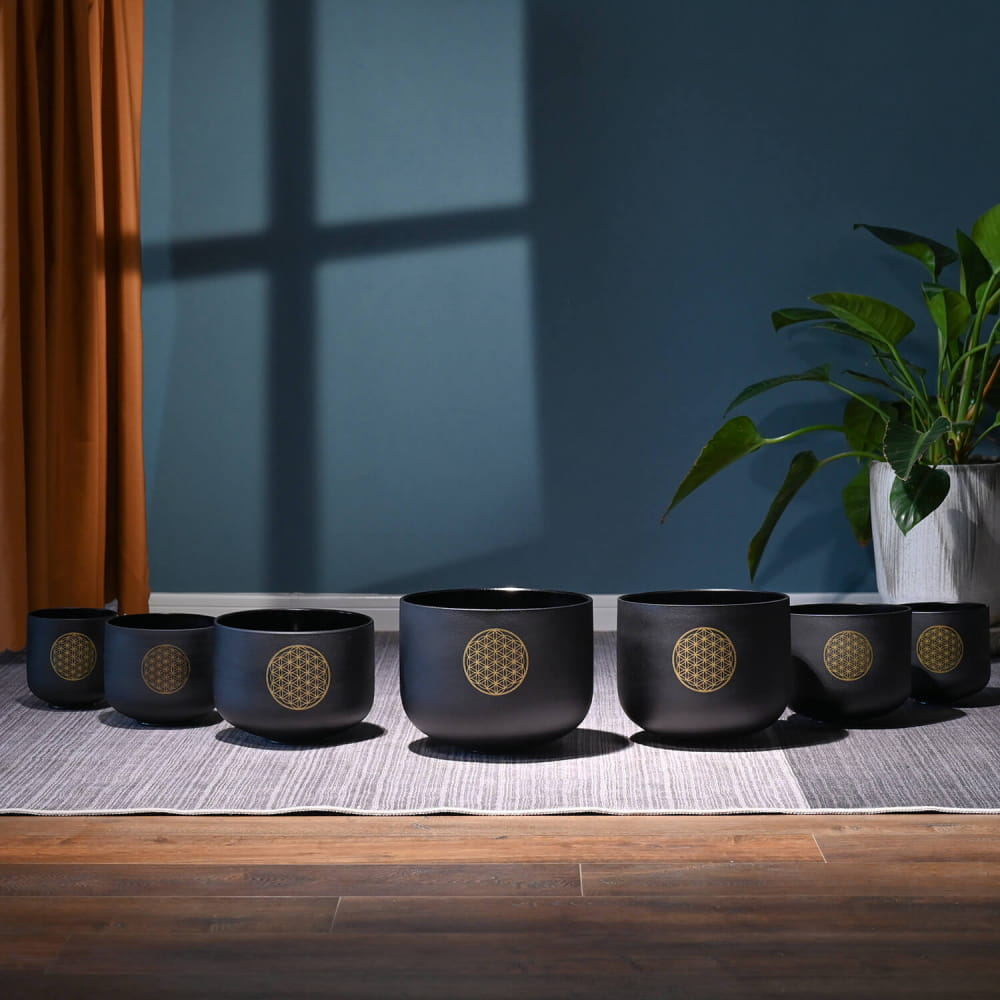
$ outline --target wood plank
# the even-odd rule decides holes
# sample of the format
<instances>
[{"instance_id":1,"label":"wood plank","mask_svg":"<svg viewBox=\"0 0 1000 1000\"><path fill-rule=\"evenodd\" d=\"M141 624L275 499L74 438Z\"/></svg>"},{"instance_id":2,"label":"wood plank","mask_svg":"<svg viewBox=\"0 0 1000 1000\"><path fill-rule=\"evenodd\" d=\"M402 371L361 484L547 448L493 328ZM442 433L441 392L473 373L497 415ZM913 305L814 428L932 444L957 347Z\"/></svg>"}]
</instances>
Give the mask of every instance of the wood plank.
<instances>
[{"instance_id":1,"label":"wood plank","mask_svg":"<svg viewBox=\"0 0 1000 1000\"><path fill-rule=\"evenodd\" d=\"M94 996L142 997L146 1000L218 1000L223 997L244 1000L272 1000L280 998L348 996L355 1000L385 1000L391 998L442 1000L511 1000L512 996L542 1000L609 1000L626 996L631 1000L759 1000L763 998L824 998L862 1000L910 1000L914 997L971 1000L996 1000L996 980L990 976L972 977L958 965L941 969L937 975L912 975L902 971L890 978L830 976L803 977L786 973L756 978L687 976L672 972L658 974L596 975L578 969L573 975L513 975L472 980L449 977L446 971L429 976L373 970L360 974L298 973L294 975L258 973L250 976L233 969L222 975L186 975L175 970L154 975L0 974L0 988L5 996L25 1000L93 1000Z\"/></svg>"},{"instance_id":2,"label":"wood plank","mask_svg":"<svg viewBox=\"0 0 1000 1000\"><path fill-rule=\"evenodd\" d=\"M889 832L879 833L864 832L855 834L841 833L823 835L818 839L821 849L828 862L854 862L870 860L875 856L888 862L922 863L927 862L985 862L1000 863L1000 836L945 832L926 832L909 830L902 833Z\"/></svg>"},{"instance_id":3,"label":"wood plank","mask_svg":"<svg viewBox=\"0 0 1000 1000\"><path fill-rule=\"evenodd\" d=\"M477 816L446 814L421 816L362 816L315 814L294 814L267 816L176 816L168 815L54 816L0 815L0 852L10 838L31 835L60 835L68 839L113 837L118 832L124 839L157 836L191 838L252 837L333 838L344 836L383 838L557 836L570 837L672 835L699 836L726 833L816 833L900 832L907 829L984 835L1000 834L1000 815L925 813L847 814L796 815L764 814L683 815L671 816L576 814L532 816Z\"/></svg>"},{"instance_id":4,"label":"wood plank","mask_svg":"<svg viewBox=\"0 0 1000 1000\"><path fill-rule=\"evenodd\" d=\"M744 861L793 860L823 862L823 856L813 836L807 833L731 833L720 831L699 837L686 832L654 835L500 835L439 837L427 834L411 837L320 836L304 834L299 836L230 835L195 838L151 832L139 837L118 830L109 836L66 836L59 833L10 836L0 846L0 863L8 865L50 863L93 863L107 859L114 863L190 865L196 852L198 864L322 864L433 863L611 861L622 857L652 861Z\"/></svg>"},{"instance_id":5,"label":"wood plank","mask_svg":"<svg viewBox=\"0 0 1000 1000\"><path fill-rule=\"evenodd\" d=\"M334 932L363 932L374 935L419 930L426 933L508 933L516 931L544 932L554 927L585 933L648 933L654 930L674 941L701 941L706 935L768 938L777 935L800 942L837 936L841 941L866 940L875 935L890 935L897 943L905 939L917 943L928 936L966 941L974 937L982 944L1000 940L1000 902L994 899L966 901L957 922L955 901L931 896L891 897L860 897L845 895L750 896L736 895L679 895L638 897L592 896L577 898L498 898L344 897L338 911Z\"/></svg>"},{"instance_id":6,"label":"wood plank","mask_svg":"<svg viewBox=\"0 0 1000 1000\"><path fill-rule=\"evenodd\" d=\"M668 865L632 864L586 864L582 866L583 895L621 895L704 894L773 896L786 894L870 897L874 896L941 897L956 899L1000 899L1000 864L976 862L932 863L919 864L865 862L817 865L798 863L759 864L755 863Z\"/></svg>"},{"instance_id":7,"label":"wood plank","mask_svg":"<svg viewBox=\"0 0 1000 1000\"><path fill-rule=\"evenodd\" d=\"M385 894L398 895L580 895L579 867L575 864L385 865L271 865L267 866L199 865L105 865L0 865L0 896L71 896L75 895L122 896L329 896Z\"/></svg>"},{"instance_id":8,"label":"wood plank","mask_svg":"<svg viewBox=\"0 0 1000 1000\"><path fill-rule=\"evenodd\" d=\"M206 898L193 897L105 896L8 896L0 903L0 934L30 933L47 935L86 932L109 932L152 935L199 932L208 933L270 932L318 933L331 931L340 901L339 897L299 898L224 897Z\"/></svg>"},{"instance_id":9,"label":"wood plank","mask_svg":"<svg viewBox=\"0 0 1000 1000\"><path fill-rule=\"evenodd\" d=\"M961 968L966 975L983 979L1000 971L1000 953L973 939L964 946L959 938L938 941L929 933L917 949L888 948L885 940L851 938L846 944L836 937L810 941L807 948L794 939L775 934L765 941L728 934L718 938L674 941L654 931L618 933L614 929L585 933L551 930L545 933L439 934L415 933L304 935L173 935L154 942L134 935L84 934L71 936L50 969L56 973L138 975L177 971L212 976L238 969L241 976L283 973L290 975L329 973L340 986L344 979L364 974L425 976L464 980L474 996L474 985L493 978L550 975L577 976L583 967L596 976L664 975L765 978L785 975L811 977L835 974L849 977L940 976L942 968Z\"/></svg>"},{"instance_id":10,"label":"wood plank","mask_svg":"<svg viewBox=\"0 0 1000 1000\"><path fill-rule=\"evenodd\" d=\"M818 838L834 857L841 840L848 851L853 837L864 850L878 851L881 840L892 836L923 837L925 850L933 852L932 839L943 834L993 839L1000 844L1000 816L966 816L935 814L892 814L873 816L601 816L481 817L465 816L371 817L312 815L236 817L212 816L0 817L0 863L75 862L207 863L357 863L465 861L503 861L728 860L761 860L822 856L808 837ZM886 839L886 861L899 856L899 846ZM715 847L731 853L710 856ZM671 860L668 851L682 852ZM769 845L766 838L781 838Z\"/></svg>"},{"instance_id":11,"label":"wood plank","mask_svg":"<svg viewBox=\"0 0 1000 1000\"><path fill-rule=\"evenodd\" d=\"M25 932L18 932L0 935L0 972L44 970L53 963L61 951L66 940L66 934L55 934L46 936Z\"/></svg>"}]
</instances>

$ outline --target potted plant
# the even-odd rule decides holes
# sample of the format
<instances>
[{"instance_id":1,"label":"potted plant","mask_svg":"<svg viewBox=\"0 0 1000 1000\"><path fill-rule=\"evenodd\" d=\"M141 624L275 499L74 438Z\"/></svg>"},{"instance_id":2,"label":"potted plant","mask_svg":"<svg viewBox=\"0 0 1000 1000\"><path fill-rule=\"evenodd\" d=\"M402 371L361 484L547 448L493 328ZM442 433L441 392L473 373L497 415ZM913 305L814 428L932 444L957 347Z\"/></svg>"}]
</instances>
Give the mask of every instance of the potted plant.
<instances>
[{"instance_id":1,"label":"potted plant","mask_svg":"<svg viewBox=\"0 0 1000 1000\"><path fill-rule=\"evenodd\" d=\"M847 337L864 344L872 356L867 371L847 370L835 376L829 364L756 382L741 391L726 410L726 415L750 399L790 382L815 382L845 397L842 423L801 426L774 437L764 437L748 416L732 416L710 439L680 483L663 518L700 485L733 462L765 446L780 445L816 431L841 431L847 447L820 459L811 449L797 452L748 550L749 575L753 580L774 527L798 491L820 469L842 459L858 463L857 471L843 491L843 506L855 537L864 545L875 535L876 563L880 591L888 600L981 600L970 576L988 571L1000 579L1000 564L982 549L986 545L1000 546L1000 502L993 492L981 503L982 494L1000 485L1000 465L982 454L996 444L1000 395L1000 208L998 204L976 220L969 236L958 230L954 249L935 240L893 228L857 224L884 243L918 261L928 272L920 288L928 315L925 330L936 343L936 365L925 370L904 352L917 323L898 307L858 293L832 292L811 296L812 307L779 309L771 314L775 331L807 324L835 337ZM976 504L997 522L983 532L970 525ZM957 283L944 284L940 275L957 264ZM956 485L968 469L975 483ZM991 602L1000 613L999 594Z\"/></svg>"}]
</instances>

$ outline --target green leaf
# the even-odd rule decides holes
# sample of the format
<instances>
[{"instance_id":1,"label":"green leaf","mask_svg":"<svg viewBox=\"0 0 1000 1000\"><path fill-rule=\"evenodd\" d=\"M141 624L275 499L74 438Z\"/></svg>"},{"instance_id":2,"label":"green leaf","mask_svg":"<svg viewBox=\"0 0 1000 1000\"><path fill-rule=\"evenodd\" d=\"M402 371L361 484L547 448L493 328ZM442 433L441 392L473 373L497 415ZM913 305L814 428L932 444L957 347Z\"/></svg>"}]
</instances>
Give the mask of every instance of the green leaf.
<instances>
[{"instance_id":1,"label":"green leaf","mask_svg":"<svg viewBox=\"0 0 1000 1000\"><path fill-rule=\"evenodd\" d=\"M898 344L914 327L914 321L895 306L874 298L850 293L833 292L812 296L811 300L827 308L837 317L847 323L856 330L893 345Z\"/></svg>"},{"instance_id":2,"label":"green leaf","mask_svg":"<svg viewBox=\"0 0 1000 1000\"><path fill-rule=\"evenodd\" d=\"M960 338L964 333L972 314L972 310L966 297L958 292L944 286L925 284L923 289L928 308L937 328L948 343Z\"/></svg>"},{"instance_id":3,"label":"green leaf","mask_svg":"<svg viewBox=\"0 0 1000 1000\"><path fill-rule=\"evenodd\" d=\"M661 523L673 508L698 487L721 470L738 459L753 452L766 443L751 420L744 416L739 416L725 423L706 444L678 487L671 502L661 519Z\"/></svg>"},{"instance_id":4,"label":"green leaf","mask_svg":"<svg viewBox=\"0 0 1000 1000\"><path fill-rule=\"evenodd\" d=\"M950 478L946 472L939 468L933 469L927 466L916 465L908 481L896 477L890 490L889 501L891 511L896 522L904 534L908 533L912 528L940 506L950 490Z\"/></svg>"},{"instance_id":5,"label":"green leaf","mask_svg":"<svg viewBox=\"0 0 1000 1000\"><path fill-rule=\"evenodd\" d=\"M955 251L937 241L902 230L863 224L855 224L854 229L864 228L883 242L904 253L922 262L936 280L941 270L959 258Z\"/></svg>"},{"instance_id":6,"label":"green leaf","mask_svg":"<svg viewBox=\"0 0 1000 1000\"><path fill-rule=\"evenodd\" d=\"M846 436L852 450L859 451L871 451L881 443L884 437L887 422L885 417L881 416L858 399L852 398L845 405L843 422ZM863 398L878 406L878 401L873 397L867 395Z\"/></svg>"},{"instance_id":7,"label":"green leaf","mask_svg":"<svg viewBox=\"0 0 1000 1000\"><path fill-rule=\"evenodd\" d=\"M980 296L992 274L992 267L977 245L963 231L957 230L956 237L961 260L960 291L966 298L973 310L978 307Z\"/></svg>"},{"instance_id":8,"label":"green leaf","mask_svg":"<svg viewBox=\"0 0 1000 1000\"><path fill-rule=\"evenodd\" d=\"M798 381L830 382L830 364L825 364L812 368L805 372L775 377L755 383L742 390L726 409L726 414L742 403L773 388L783 384Z\"/></svg>"},{"instance_id":9,"label":"green leaf","mask_svg":"<svg viewBox=\"0 0 1000 1000\"><path fill-rule=\"evenodd\" d=\"M807 308L792 307L774 311L771 315L774 330L777 331L786 326L806 322L812 322L824 319L832 319L830 311Z\"/></svg>"},{"instance_id":10,"label":"green leaf","mask_svg":"<svg viewBox=\"0 0 1000 1000\"><path fill-rule=\"evenodd\" d=\"M951 421L940 415L925 432L918 432L911 424L901 421L890 421L886 427L884 441L884 451L886 460L891 464L898 478L908 480L918 467L917 463L930 445L948 433L951 428Z\"/></svg>"},{"instance_id":11,"label":"green leaf","mask_svg":"<svg viewBox=\"0 0 1000 1000\"><path fill-rule=\"evenodd\" d=\"M994 270L1000 268L1000 203L989 210L974 223L972 230L972 239Z\"/></svg>"},{"instance_id":12,"label":"green leaf","mask_svg":"<svg viewBox=\"0 0 1000 1000\"><path fill-rule=\"evenodd\" d=\"M842 495L843 506L853 533L861 545L867 545L871 540L870 497L870 465L867 461L845 486Z\"/></svg>"},{"instance_id":13,"label":"green leaf","mask_svg":"<svg viewBox=\"0 0 1000 1000\"><path fill-rule=\"evenodd\" d=\"M775 526L791 500L814 473L819 466L819 462L815 454L809 450L795 454L791 462L785 479L769 508L761 527L751 540L748 551L748 562L751 581L756 574L762 554Z\"/></svg>"}]
</instances>

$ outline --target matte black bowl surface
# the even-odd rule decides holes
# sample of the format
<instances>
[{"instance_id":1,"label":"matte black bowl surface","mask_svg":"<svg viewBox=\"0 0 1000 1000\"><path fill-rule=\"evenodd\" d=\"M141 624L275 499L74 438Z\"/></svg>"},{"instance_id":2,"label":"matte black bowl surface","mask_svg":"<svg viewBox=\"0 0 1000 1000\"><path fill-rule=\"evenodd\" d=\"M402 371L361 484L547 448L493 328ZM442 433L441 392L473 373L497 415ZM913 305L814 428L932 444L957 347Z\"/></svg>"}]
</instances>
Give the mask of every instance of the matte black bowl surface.
<instances>
[{"instance_id":1,"label":"matte black bowl surface","mask_svg":"<svg viewBox=\"0 0 1000 1000\"><path fill-rule=\"evenodd\" d=\"M791 609L794 680L790 705L797 712L815 719L840 725L859 722L888 713L904 703L911 693L910 665L911 613L908 606L883 604L813 604L795 606Z\"/></svg>"},{"instance_id":2,"label":"matte black bowl surface","mask_svg":"<svg viewBox=\"0 0 1000 1000\"><path fill-rule=\"evenodd\" d=\"M68 607L41 609L30 612L27 618L27 663L26 678L29 689L40 699L56 707L81 708L93 706L104 700L104 637L105 623L116 614L110 609Z\"/></svg>"},{"instance_id":3,"label":"matte black bowl surface","mask_svg":"<svg viewBox=\"0 0 1000 1000\"><path fill-rule=\"evenodd\" d=\"M214 685L216 708L222 717L240 729L279 743L321 743L365 719L374 701L374 623L370 617L355 612L327 609L263 609L227 613L216 620Z\"/></svg>"},{"instance_id":4,"label":"matte black bowl surface","mask_svg":"<svg viewBox=\"0 0 1000 1000\"><path fill-rule=\"evenodd\" d=\"M618 599L618 694L625 713L641 728L657 736L712 739L758 731L777 721L787 705L791 683L788 595L775 592L740 590L678 590L625 594Z\"/></svg>"},{"instance_id":5,"label":"matte black bowl surface","mask_svg":"<svg viewBox=\"0 0 1000 1000\"><path fill-rule=\"evenodd\" d=\"M571 592L509 588L430 591L403 596L400 605L400 688L404 710L414 725L432 739L487 751L509 749L557 739L578 727L588 712L593 694L593 614L591 597Z\"/></svg>"},{"instance_id":6,"label":"matte black bowl surface","mask_svg":"<svg viewBox=\"0 0 1000 1000\"><path fill-rule=\"evenodd\" d=\"M105 631L105 687L107 700L118 712L144 723L163 725L176 725L195 721L207 715L214 707L212 684L214 634L214 618L199 614L151 613L117 616L108 621Z\"/></svg>"},{"instance_id":7,"label":"matte black bowl surface","mask_svg":"<svg viewBox=\"0 0 1000 1000\"><path fill-rule=\"evenodd\" d=\"M989 606L979 603L925 603L910 603L912 618L911 672L913 697L923 702L949 704L977 693L987 685L991 677Z\"/></svg>"}]
</instances>

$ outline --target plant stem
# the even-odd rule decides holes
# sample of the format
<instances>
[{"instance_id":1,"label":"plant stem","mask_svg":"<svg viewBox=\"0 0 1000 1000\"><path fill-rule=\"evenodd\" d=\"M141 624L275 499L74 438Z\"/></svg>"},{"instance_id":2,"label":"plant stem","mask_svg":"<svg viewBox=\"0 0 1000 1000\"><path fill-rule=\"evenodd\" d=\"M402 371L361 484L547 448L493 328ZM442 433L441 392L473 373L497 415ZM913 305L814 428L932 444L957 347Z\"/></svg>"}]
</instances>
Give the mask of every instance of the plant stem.
<instances>
[{"instance_id":1,"label":"plant stem","mask_svg":"<svg viewBox=\"0 0 1000 1000\"><path fill-rule=\"evenodd\" d=\"M919 401L925 417L931 422L932 416L929 404L926 385L921 381L916 380L899 354L894 344L889 343L889 349L896 366L911 390L914 401Z\"/></svg>"},{"instance_id":2,"label":"plant stem","mask_svg":"<svg viewBox=\"0 0 1000 1000\"><path fill-rule=\"evenodd\" d=\"M970 350L974 345L979 346L982 324L994 302L996 291L995 286L1000 273L994 272L988 282L976 314L965 349ZM960 391L956 416L969 412L972 392L974 358L971 354L966 359L960 379ZM961 444L956 451L956 459L960 460L964 455L968 434L963 434ZM996 325L990 336L991 343L996 337Z\"/></svg>"},{"instance_id":3,"label":"plant stem","mask_svg":"<svg viewBox=\"0 0 1000 1000\"><path fill-rule=\"evenodd\" d=\"M989 377L979 395L981 400L985 400L993 386L1000 370L1000 358L998 358ZM971 409L966 419L971 421L974 415Z\"/></svg>"},{"instance_id":4,"label":"plant stem","mask_svg":"<svg viewBox=\"0 0 1000 1000\"><path fill-rule=\"evenodd\" d=\"M836 382L830 380L827 384L847 394L866 406L881 417L887 420L888 416L877 403L854 391L848 387Z\"/></svg>"},{"instance_id":5,"label":"plant stem","mask_svg":"<svg viewBox=\"0 0 1000 1000\"><path fill-rule=\"evenodd\" d=\"M816 431L830 431L842 433L846 432L842 425L822 424L818 424L801 428L780 436L772 438L765 438L763 444L770 444L781 443L795 438L803 434Z\"/></svg>"},{"instance_id":6,"label":"plant stem","mask_svg":"<svg viewBox=\"0 0 1000 1000\"><path fill-rule=\"evenodd\" d=\"M970 437L980 416L986 399L986 395L996 375L996 366L986 382L986 375L991 359L992 352L1000 330L1000 319L994 325L986 342L980 369L979 383L980 387L966 417L973 425L969 432ZM987 313L1000 296L999 292L985 306ZM1000 364L999 358L997 364Z\"/></svg>"},{"instance_id":7,"label":"plant stem","mask_svg":"<svg viewBox=\"0 0 1000 1000\"><path fill-rule=\"evenodd\" d=\"M853 457L864 458L879 461L883 461L883 457L870 452L852 450L839 453L828 457L820 461L817 466L817 469L842 458Z\"/></svg>"}]
</instances>

